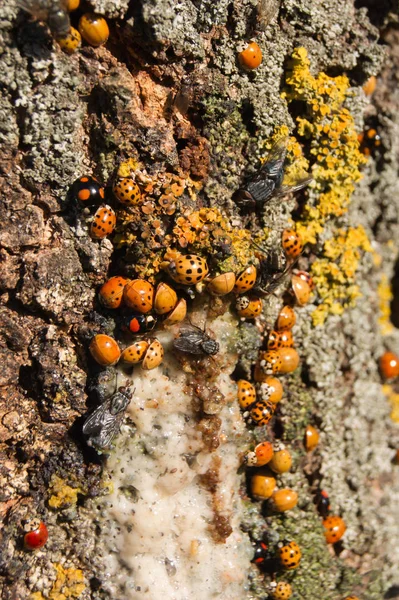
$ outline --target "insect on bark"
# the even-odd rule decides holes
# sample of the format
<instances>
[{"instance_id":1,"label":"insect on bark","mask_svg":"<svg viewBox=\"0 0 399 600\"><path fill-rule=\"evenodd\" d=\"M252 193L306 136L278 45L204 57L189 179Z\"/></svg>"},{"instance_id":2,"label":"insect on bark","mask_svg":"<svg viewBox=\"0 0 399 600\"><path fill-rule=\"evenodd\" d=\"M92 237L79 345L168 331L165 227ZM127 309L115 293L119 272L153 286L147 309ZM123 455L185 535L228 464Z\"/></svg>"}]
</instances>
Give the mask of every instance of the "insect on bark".
<instances>
[{"instance_id":1,"label":"insect on bark","mask_svg":"<svg viewBox=\"0 0 399 600\"><path fill-rule=\"evenodd\" d=\"M93 411L87 418L84 423L82 431L87 438L87 444L94 447L98 450L102 450L110 446L114 438L119 432L126 410L131 400L133 393L129 388L121 386L118 390L98 406Z\"/></svg>"},{"instance_id":2,"label":"insect on bark","mask_svg":"<svg viewBox=\"0 0 399 600\"><path fill-rule=\"evenodd\" d=\"M47 23L52 33L56 38L66 36L70 30L70 21L67 9L67 4L66 0L16 0L17 7L31 14L37 20Z\"/></svg>"},{"instance_id":3,"label":"insect on bark","mask_svg":"<svg viewBox=\"0 0 399 600\"><path fill-rule=\"evenodd\" d=\"M212 338L200 328L195 326L180 328L180 337L174 340L174 348L184 353L196 355L207 355L212 356L218 353L219 349L219 343Z\"/></svg>"},{"instance_id":4,"label":"insect on bark","mask_svg":"<svg viewBox=\"0 0 399 600\"><path fill-rule=\"evenodd\" d=\"M269 153L266 160L255 174L247 180L243 188L241 188L233 195L233 199L240 208L245 209L255 209L260 208L273 197L279 197L289 193L298 191L306 186L312 181L311 177L298 178L293 184L287 185L283 185L284 173L284 166L287 150L288 137L283 137L274 144Z\"/></svg>"}]
</instances>

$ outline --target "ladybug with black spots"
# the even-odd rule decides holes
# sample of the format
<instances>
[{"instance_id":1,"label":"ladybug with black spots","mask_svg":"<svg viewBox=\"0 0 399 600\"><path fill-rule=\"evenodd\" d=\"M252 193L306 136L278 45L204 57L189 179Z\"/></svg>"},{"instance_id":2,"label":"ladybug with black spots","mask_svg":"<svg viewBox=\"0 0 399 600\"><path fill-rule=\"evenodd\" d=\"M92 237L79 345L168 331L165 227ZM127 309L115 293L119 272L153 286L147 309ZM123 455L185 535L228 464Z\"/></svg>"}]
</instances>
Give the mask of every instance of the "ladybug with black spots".
<instances>
[{"instance_id":1,"label":"ladybug with black spots","mask_svg":"<svg viewBox=\"0 0 399 600\"><path fill-rule=\"evenodd\" d=\"M256 425L260 426L268 424L272 418L275 411L276 405L269 401L257 401L249 413L250 418Z\"/></svg>"},{"instance_id":2,"label":"ladybug with black spots","mask_svg":"<svg viewBox=\"0 0 399 600\"><path fill-rule=\"evenodd\" d=\"M186 255L181 255L174 261L167 263L167 269L170 276L177 283L185 285L194 285L202 281L207 276L209 269L206 260L199 256L190 254Z\"/></svg>"},{"instance_id":3,"label":"ladybug with black spots","mask_svg":"<svg viewBox=\"0 0 399 600\"><path fill-rule=\"evenodd\" d=\"M278 554L280 562L284 569L288 570L292 570L298 567L301 559L301 551L299 546L295 541L291 541L286 543L279 549Z\"/></svg>"},{"instance_id":4,"label":"ladybug with black spots","mask_svg":"<svg viewBox=\"0 0 399 600\"><path fill-rule=\"evenodd\" d=\"M133 179L129 178L123 178L114 185L113 190L116 197L120 203L129 206L135 206L141 203L141 192L139 187Z\"/></svg>"},{"instance_id":5,"label":"ladybug with black spots","mask_svg":"<svg viewBox=\"0 0 399 600\"><path fill-rule=\"evenodd\" d=\"M112 208L108 205L104 205L99 208L96 212L93 218L90 228L90 235L92 239L99 240L103 239L110 235L114 230L116 226L116 215Z\"/></svg>"},{"instance_id":6,"label":"ladybug with black spots","mask_svg":"<svg viewBox=\"0 0 399 600\"><path fill-rule=\"evenodd\" d=\"M87 175L83 175L74 182L72 188L74 196L82 206L98 206L103 203L105 196L104 188L94 177Z\"/></svg>"}]
</instances>

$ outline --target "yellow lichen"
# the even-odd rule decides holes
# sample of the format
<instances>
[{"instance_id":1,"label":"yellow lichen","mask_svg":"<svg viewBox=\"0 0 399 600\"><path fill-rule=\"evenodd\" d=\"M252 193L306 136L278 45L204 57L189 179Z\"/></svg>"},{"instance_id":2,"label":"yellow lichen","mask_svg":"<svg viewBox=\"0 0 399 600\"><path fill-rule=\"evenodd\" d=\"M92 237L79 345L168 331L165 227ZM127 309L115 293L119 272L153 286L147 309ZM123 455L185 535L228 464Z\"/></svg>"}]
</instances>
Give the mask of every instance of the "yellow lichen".
<instances>
[{"instance_id":1,"label":"yellow lichen","mask_svg":"<svg viewBox=\"0 0 399 600\"><path fill-rule=\"evenodd\" d=\"M382 386L383 392L391 405L391 410L390 417L395 423L399 423L399 394L393 390L392 386L386 384Z\"/></svg>"},{"instance_id":2,"label":"yellow lichen","mask_svg":"<svg viewBox=\"0 0 399 600\"><path fill-rule=\"evenodd\" d=\"M381 330L382 335L386 335L392 332L393 328L391 320L391 304L393 297L392 289L389 281L386 275L383 274L379 283L378 288L378 292L380 312L379 322Z\"/></svg>"},{"instance_id":3,"label":"yellow lichen","mask_svg":"<svg viewBox=\"0 0 399 600\"><path fill-rule=\"evenodd\" d=\"M73 567L69 568L64 568L61 564L57 563L54 566L56 570L57 576L49 595L49 600L65 600L69 598L78 598L84 591L86 587L82 570Z\"/></svg>"},{"instance_id":4,"label":"yellow lichen","mask_svg":"<svg viewBox=\"0 0 399 600\"><path fill-rule=\"evenodd\" d=\"M312 314L312 321L314 325L322 325L329 314L341 315L345 308L353 306L356 299L360 294L359 288L356 284L356 273L363 251L371 252L372 248L363 227L358 227L338 230L335 236L325 242L321 257L316 259L312 265L311 271L316 287L317 292L321 302Z\"/></svg>"},{"instance_id":5,"label":"yellow lichen","mask_svg":"<svg viewBox=\"0 0 399 600\"><path fill-rule=\"evenodd\" d=\"M83 491L80 487L74 488L66 484L64 480L57 476L53 475L50 482L50 490L52 494L49 499L48 503L51 508L55 508L57 509L76 504L78 498L78 494Z\"/></svg>"},{"instance_id":6,"label":"yellow lichen","mask_svg":"<svg viewBox=\"0 0 399 600\"><path fill-rule=\"evenodd\" d=\"M276 129L274 133L265 145L269 151L275 143L282 138L288 138L287 145L287 160L288 164L285 168L283 185L292 185L299 180L308 176L309 162L303 154L301 145L294 136L289 136L289 131L288 126L284 125ZM266 155L262 162L267 159L267 155Z\"/></svg>"},{"instance_id":7,"label":"yellow lichen","mask_svg":"<svg viewBox=\"0 0 399 600\"><path fill-rule=\"evenodd\" d=\"M301 220L295 225L304 242L315 243L329 217L342 215L347 209L355 184L361 177L359 167L367 161L359 150L358 137L352 115L343 105L349 93L349 79L345 76L331 77L322 72L315 76L310 72L310 62L305 48L297 48L293 53L286 80L287 88L283 95L289 102L296 101L304 102L306 106L306 117L297 117L298 134L311 140L311 154L317 159L312 171L317 199L316 203L306 206Z\"/></svg>"}]
</instances>

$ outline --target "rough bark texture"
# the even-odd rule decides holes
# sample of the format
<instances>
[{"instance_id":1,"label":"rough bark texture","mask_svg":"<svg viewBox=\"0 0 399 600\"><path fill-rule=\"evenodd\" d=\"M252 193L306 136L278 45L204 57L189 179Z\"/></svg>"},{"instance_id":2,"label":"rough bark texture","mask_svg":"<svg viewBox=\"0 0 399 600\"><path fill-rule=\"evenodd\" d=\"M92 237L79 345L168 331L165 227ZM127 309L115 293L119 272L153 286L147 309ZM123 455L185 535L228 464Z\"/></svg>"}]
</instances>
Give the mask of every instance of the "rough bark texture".
<instances>
[{"instance_id":1,"label":"rough bark texture","mask_svg":"<svg viewBox=\"0 0 399 600\"><path fill-rule=\"evenodd\" d=\"M295 598L337 600L352 592L365 599L399 598L397 527L399 498L398 467L391 461L399 442L399 429L389 414L397 409L397 396L390 390L391 406L382 389L376 361L385 348L399 351L398 295L393 296L393 327L387 315L389 282L394 278L398 254L399 180L398 12L394 2L326 0L211 1L207 0L92 0L91 6L108 17L111 33L107 46L96 49L85 46L71 57L61 53L45 25L29 18L10 2L0 8L1 42L0 159L1 163L0 234L0 351L2 360L0 414L2 549L0 572L3 599L24 599L37 590L52 598L107 598L96 565L96 529L90 499L104 494L103 463L85 444L81 433L82 417L88 411L88 378L96 369L87 356L87 344L94 332L114 330L114 319L93 312L96 289L111 272L133 272L126 248L114 254L111 242L93 243L68 193L72 181L86 171L108 182L124 159L137 158L150 173L175 172L198 184L196 206L218 206L240 219L230 197L265 154L265 143L279 126L294 127L297 117L305 116L305 103L282 99L290 57L296 47L306 47L313 74L348 75L352 93L344 100L360 132L366 119L376 124L383 143L367 161L347 212L327 219L318 238L300 261L305 269L320 253L325 242L340 230L363 225L375 252L361 252L355 278L361 293L354 305L315 328L310 317L315 305L301 308L296 340L303 366L285 383L289 399L280 406L279 425L293 449L295 468L283 482L300 491L299 514L266 519L270 540L293 537L303 546L303 568L287 576L295 589ZM313 500L318 484L330 491L332 506L349 523L345 543L333 551L325 546ZM21 521L33 513L48 522L51 538L51 555L23 551ZM254 34L263 51L263 64L255 72L246 72L237 65L237 48ZM256 327L245 324L240 329L243 350L242 369L254 359L259 341ZM303 450L302 435L307 422L317 423L322 433L322 447L310 459ZM294 205L290 202L267 207L264 224L280 231ZM266 524L259 505L249 502L244 527L255 538L261 536ZM72 581L69 594L54 595L55 567L63 556ZM264 597L262 575L254 569L247 598ZM361 88L371 75L378 75L378 86L370 101ZM83 568L85 587L72 575ZM49 507L50 497L63 497L58 506ZM274 315L273 298L265 315Z\"/></svg>"}]
</instances>

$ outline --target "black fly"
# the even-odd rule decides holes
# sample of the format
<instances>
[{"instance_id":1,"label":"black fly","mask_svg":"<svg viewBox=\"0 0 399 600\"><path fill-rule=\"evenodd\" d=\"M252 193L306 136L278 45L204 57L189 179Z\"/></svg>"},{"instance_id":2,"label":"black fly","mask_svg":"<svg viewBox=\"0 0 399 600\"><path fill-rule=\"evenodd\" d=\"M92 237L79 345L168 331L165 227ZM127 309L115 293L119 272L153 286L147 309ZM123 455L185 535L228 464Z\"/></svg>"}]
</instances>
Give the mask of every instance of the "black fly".
<instances>
[{"instance_id":1,"label":"black fly","mask_svg":"<svg viewBox=\"0 0 399 600\"><path fill-rule=\"evenodd\" d=\"M258 171L252 177L248 179L243 188L241 188L233 195L233 199L241 208L248 209L259 208L273 197L279 197L291 192L296 192L306 186L312 181L311 177L303 178L291 185L283 185L284 173L284 166L287 150L288 137L284 137L277 141L271 149L267 158Z\"/></svg>"},{"instance_id":2,"label":"black fly","mask_svg":"<svg viewBox=\"0 0 399 600\"><path fill-rule=\"evenodd\" d=\"M252 290L255 293L261 296L265 296L274 293L277 288L282 284L284 280L291 272L297 261L288 261L282 262L280 254L274 250L268 255L261 258L258 270L258 278Z\"/></svg>"},{"instance_id":3,"label":"black fly","mask_svg":"<svg viewBox=\"0 0 399 600\"><path fill-rule=\"evenodd\" d=\"M65 37L70 31L70 21L67 9L67 4L66 0L17 0L17 6L23 10L29 13L38 20L47 23L54 37L58 38Z\"/></svg>"},{"instance_id":4,"label":"black fly","mask_svg":"<svg viewBox=\"0 0 399 600\"><path fill-rule=\"evenodd\" d=\"M121 386L117 391L98 406L86 419L83 426L83 434L88 437L87 444L93 446L98 450L102 450L109 447L113 439L118 433L127 408L131 400L133 392L128 388Z\"/></svg>"},{"instance_id":5,"label":"black fly","mask_svg":"<svg viewBox=\"0 0 399 600\"><path fill-rule=\"evenodd\" d=\"M219 343L212 338L201 329L195 326L180 328L180 337L174 340L174 348L185 353L197 355L207 355L212 356L218 353L219 349Z\"/></svg>"}]
</instances>

